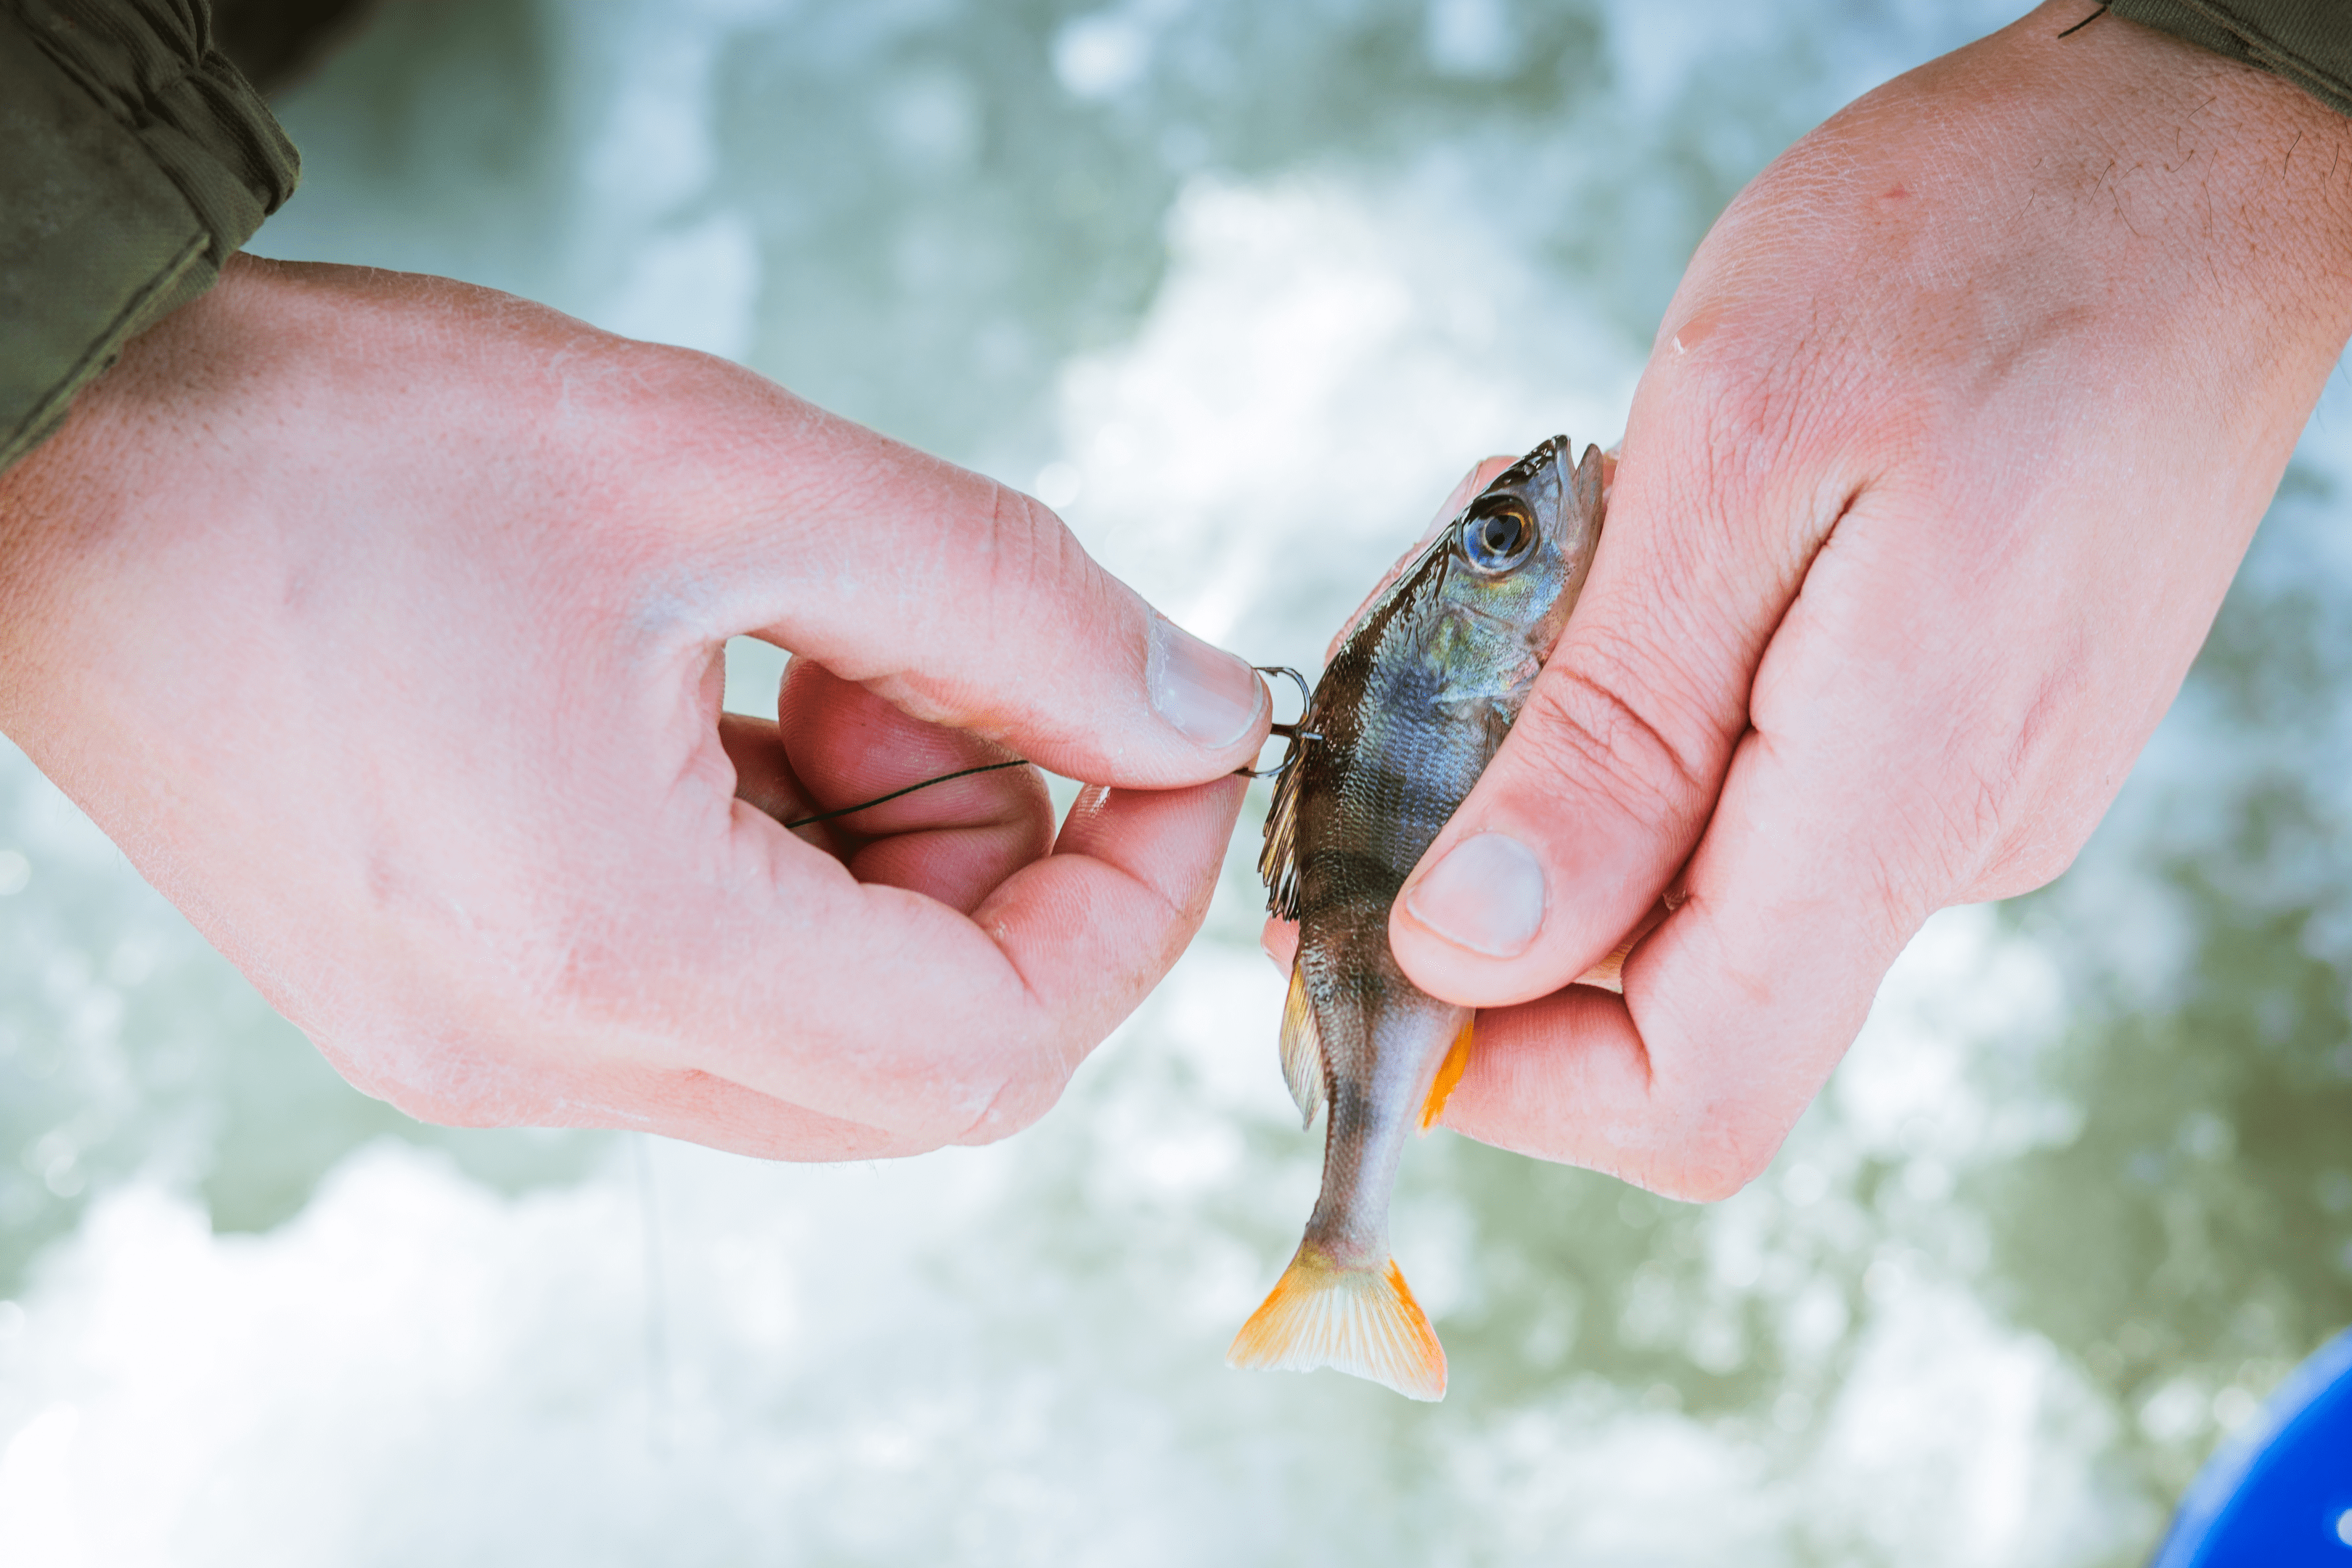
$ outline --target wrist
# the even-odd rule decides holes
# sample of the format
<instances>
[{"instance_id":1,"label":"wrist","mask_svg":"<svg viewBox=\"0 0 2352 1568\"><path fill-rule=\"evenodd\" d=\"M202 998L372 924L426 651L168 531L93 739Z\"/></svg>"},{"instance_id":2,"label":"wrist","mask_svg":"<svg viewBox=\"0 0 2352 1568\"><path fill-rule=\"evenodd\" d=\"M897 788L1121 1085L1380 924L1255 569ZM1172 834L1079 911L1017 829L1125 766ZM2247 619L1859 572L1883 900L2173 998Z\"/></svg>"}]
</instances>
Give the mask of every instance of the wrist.
<instances>
[{"instance_id":1,"label":"wrist","mask_svg":"<svg viewBox=\"0 0 2352 1568\"><path fill-rule=\"evenodd\" d=\"M2125 420L2243 457L2248 443L2291 446L2352 330L2352 123L2280 79L2112 16L2061 38L2087 7L2063 0L1868 93L1794 146L1739 195L1702 245L1664 320L1651 373L1654 392L1699 374L1737 420L1752 417L1802 445L1863 439L1882 463L1924 443L1985 458L2063 426ZM1773 399L1806 388L1806 417L1791 426ZM1644 399L1638 398L1625 448L1637 455Z\"/></svg>"},{"instance_id":2,"label":"wrist","mask_svg":"<svg viewBox=\"0 0 2352 1568\"><path fill-rule=\"evenodd\" d=\"M2011 29L2021 51L2056 89L2056 103L2080 150L2072 174L2108 198L2112 218L2146 240L2153 283L2269 309L2283 345L2324 342L2331 363L2352 328L2352 121L2284 78L2120 16L2102 16L2072 36L2059 37L2077 18L2073 0L2051 0Z\"/></svg>"}]
</instances>

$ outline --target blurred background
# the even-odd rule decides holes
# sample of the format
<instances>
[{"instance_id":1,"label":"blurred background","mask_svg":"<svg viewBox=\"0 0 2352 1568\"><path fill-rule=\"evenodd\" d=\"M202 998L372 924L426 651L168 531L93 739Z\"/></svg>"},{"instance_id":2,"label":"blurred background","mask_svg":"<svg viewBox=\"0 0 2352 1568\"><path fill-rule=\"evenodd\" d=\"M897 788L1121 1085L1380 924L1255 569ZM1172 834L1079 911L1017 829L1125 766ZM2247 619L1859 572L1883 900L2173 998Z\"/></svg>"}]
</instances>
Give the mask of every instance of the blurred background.
<instances>
[{"instance_id":1,"label":"blurred background","mask_svg":"<svg viewBox=\"0 0 2352 1568\"><path fill-rule=\"evenodd\" d=\"M2144 1561L2181 1485L2295 1362L2352 1320L2352 838L2345 831L2352 665L2352 398L2337 378L2182 699L2078 868L2039 896L1938 916L1901 962L1853 1054L1762 1180L1704 1210L1438 1134L1411 1151L1398 1203L1397 1251L1452 1354L1449 1399L1423 1407L1350 1379L1232 1373L1222 1351L1286 1258L1316 1190L1321 1135L1299 1133L1275 1062L1280 981L1256 950L1255 796L1202 940L1040 1126L999 1147L844 1168L775 1167L633 1135L437 1131L349 1090L20 756L0 742L0 1560L14 1564L1685 1564L2123 1565ZM1471 460L1555 432L1609 443L1679 268L1716 213L1775 153L1861 90L2013 18L2016 1L1218 0L389 0L308 38L251 3L225 18L304 153L304 187L255 250L446 274L530 296L613 329L730 355L844 413L1036 492L1163 610L1255 658L1313 668L1327 637ZM730 705L771 705L779 656L732 650Z\"/></svg>"}]
</instances>

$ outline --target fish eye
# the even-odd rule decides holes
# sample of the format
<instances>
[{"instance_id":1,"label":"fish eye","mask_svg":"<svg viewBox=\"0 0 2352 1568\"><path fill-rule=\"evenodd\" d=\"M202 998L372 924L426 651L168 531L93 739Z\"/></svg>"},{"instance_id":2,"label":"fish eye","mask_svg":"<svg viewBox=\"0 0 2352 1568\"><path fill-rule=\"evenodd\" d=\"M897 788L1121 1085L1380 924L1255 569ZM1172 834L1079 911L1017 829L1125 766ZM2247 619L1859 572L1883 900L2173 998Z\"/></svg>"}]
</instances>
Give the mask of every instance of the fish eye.
<instances>
[{"instance_id":1,"label":"fish eye","mask_svg":"<svg viewBox=\"0 0 2352 1568\"><path fill-rule=\"evenodd\" d=\"M1538 535L1535 520L1523 504L1511 498L1500 498L1482 511L1475 511L1462 525L1460 540L1463 552L1472 565L1484 572L1501 573L1517 566L1531 552Z\"/></svg>"}]
</instances>

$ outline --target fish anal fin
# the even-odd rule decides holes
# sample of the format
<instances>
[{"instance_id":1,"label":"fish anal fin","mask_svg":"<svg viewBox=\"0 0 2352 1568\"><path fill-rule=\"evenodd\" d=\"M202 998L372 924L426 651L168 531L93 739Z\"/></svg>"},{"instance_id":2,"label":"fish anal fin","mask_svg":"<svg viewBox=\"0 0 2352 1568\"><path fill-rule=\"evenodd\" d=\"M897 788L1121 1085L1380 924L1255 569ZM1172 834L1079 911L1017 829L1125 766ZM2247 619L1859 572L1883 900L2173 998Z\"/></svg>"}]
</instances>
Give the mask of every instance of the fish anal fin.
<instances>
[{"instance_id":1,"label":"fish anal fin","mask_svg":"<svg viewBox=\"0 0 2352 1568\"><path fill-rule=\"evenodd\" d=\"M1295 960L1284 1010L1280 1038L1280 1057L1285 1081L1302 1115L1302 1129L1311 1127L1325 1100L1325 1064L1319 1033L1306 988L1305 963Z\"/></svg>"},{"instance_id":2,"label":"fish anal fin","mask_svg":"<svg viewBox=\"0 0 2352 1568\"><path fill-rule=\"evenodd\" d=\"M1273 1291L1242 1328L1227 1355L1228 1364L1244 1369L1307 1371L1325 1366L1381 1384L1408 1397L1429 1402L1444 1397L1447 1368L1444 1350L1393 1259L1367 1268L1342 1268L1310 1243L1304 1243Z\"/></svg>"},{"instance_id":3,"label":"fish anal fin","mask_svg":"<svg viewBox=\"0 0 2352 1568\"><path fill-rule=\"evenodd\" d=\"M1419 1130L1424 1133L1439 1120L1452 1093L1460 1081L1467 1066L1477 1016L1473 1011L1465 1019L1451 1043L1447 1053L1440 1066L1423 1106L1419 1122Z\"/></svg>"}]
</instances>

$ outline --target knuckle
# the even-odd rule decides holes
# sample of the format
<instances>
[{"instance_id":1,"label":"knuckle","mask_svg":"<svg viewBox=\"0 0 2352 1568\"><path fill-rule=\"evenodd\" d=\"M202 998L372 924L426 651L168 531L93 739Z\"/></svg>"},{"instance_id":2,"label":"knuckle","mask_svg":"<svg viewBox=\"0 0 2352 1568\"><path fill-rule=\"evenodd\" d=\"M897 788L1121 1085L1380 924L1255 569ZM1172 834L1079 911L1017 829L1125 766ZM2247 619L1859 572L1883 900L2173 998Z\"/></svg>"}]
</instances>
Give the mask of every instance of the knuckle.
<instances>
[{"instance_id":1,"label":"knuckle","mask_svg":"<svg viewBox=\"0 0 2352 1568\"><path fill-rule=\"evenodd\" d=\"M1695 426L1687 450L1700 463L1706 487L1717 495L1750 493L1774 484L1787 470L1789 458L1807 445L1810 412L1820 401L1822 354L1816 336L1810 331L1797 331L1765 354L1703 354L1683 370L1683 398Z\"/></svg>"},{"instance_id":2,"label":"knuckle","mask_svg":"<svg viewBox=\"0 0 2352 1568\"><path fill-rule=\"evenodd\" d=\"M1835 322L1811 319L1792 323L1771 341L1741 353L1709 353L1679 371L1664 527L1686 548L1716 556L1744 585L1751 575L1776 584L1793 583L1852 504L1870 470L1864 454L1910 449L1930 414L1917 394L1880 380L1860 383L1862 369L1838 342Z\"/></svg>"},{"instance_id":3,"label":"knuckle","mask_svg":"<svg viewBox=\"0 0 2352 1568\"><path fill-rule=\"evenodd\" d=\"M418 1121L447 1127L494 1127L518 1124L530 1118L539 1098L520 1091L510 1068L472 1046L444 1046L423 1060L404 1060L373 1076L367 1090Z\"/></svg>"},{"instance_id":4,"label":"knuckle","mask_svg":"<svg viewBox=\"0 0 2352 1568\"><path fill-rule=\"evenodd\" d=\"M1958 902L2021 896L2056 879L2071 867L2104 812L2105 797L2084 799L2083 795L2060 791L2057 798L2041 798L2004 818L2003 825L1958 894Z\"/></svg>"},{"instance_id":5,"label":"knuckle","mask_svg":"<svg viewBox=\"0 0 2352 1568\"><path fill-rule=\"evenodd\" d=\"M974 622L989 635L1016 641L1034 635L1042 607L1050 605L1056 624L1079 623L1087 634L1096 632L1109 616L1109 596L1104 574L1059 519L1040 502L999 482L990 486L985 516L973 518L969 557L956 563L969 583L956 591L979 595L985 613Z\"/></svg>"},{"instance_id":6,"label":"knuckle","mask_svg":"<svg viewBox=\"0 0 2352 1568\"><path fill-rule=\"evenodd\" d=\"M996 1142L1034 1124L1056 1104L1066 1084L1066 1077L1042 1071L1015 1073L1002 1085L980 1117L950 1141L959 1145L974 1146Z\"/></svg>"},{"instance_id":7,"label":"knuckle","mask_svg":"<svg viewBox=\"0 0 2352 1568\"><path fill-rule=\"evenodd\" d=\"M981 563L999 594L1015 598L1062 592L1075 579L1083 579L1088 560L1061 521L1039 501L1002 483L991 483L988 515L980 526Z\"/></svg>"},{"instance_id":8,"label":"knuckle","mask_svg":"<svg viewBox=\"0 0 2352 1568\"><path fill-rule=\"evenodd\" d=\"M1664 1196L1690 1203L1715 1203L1735 1196L1765 1173L1776 1154L1786 1131L1737 1124L1718 1126L1676 1151L1672 1161L1645 1173L1644 1184Z\"/></svg>"},{"instance_id":9,"label":"knuckle","mask_svg":"<svg viewBox=\"0 0 2352 1568\"><path fill-rule=\"evenodd\" d=\"M1704 796L1706 771L1696 749L1673 738L1677 726L1662 710L1627 693L1638 689L1631 681L1613 679L1581 658L1558 660L1535 687L1512 738L1543 772L1603 793L1637 820L1660 825L1680 822Z\"/></svg>"},{"instance_id":10,"label":"knuckle","mask_svg":"<svg viewBox=\"0 0 2352 1568\"><path fill-rule=\"evenodd\" d=\"M2013 727L2012 739L2000 756L1999 768L1984 780L1972 856L1965 868L1959 896L1963 900L2015 896L2053 881L2069 868L2110 802L2125 769L2098 755L2085 757L2080 745L2066 745L2061 732L2067 728L2060 694L2045 680Z\"/></svg>"},{"instance_id":11,"label":"knuckle","mask_svg":"<svg viewBox=\"0 0 2352 1568\"><path fill-rule=\"evenodd\" d=\"M2018 786L2015 775L2006 770L1978 768L1966 770L1939 804L1939 820L1931 825L1947 847L1945 864L1935 870L1948 886L1960 882L1969 868L1980 862L1998 847ZM1924 896L1930 890L1923 887L1917 890Z\"/></svg>"},{"instance_id":12,"label":"knuckle","mask_svg":"<svg viewBox=\"0 0 2352 1568\"><path fill-rule=\"evenodd\" d=\"M2080 848L2051 842L2033 840L1997 855L1956 895L1956 901L1966 903L2002 900L2021 896L2050 884L2070 868Z\"/></svg>"},{"instance_id":13,"label":"knuckle","mask_svg":"<svg viewBox=\"0 0 2352 1568\"><path fill-rule=\"evenodd\" d=\"M2056 877L2073 858L2072 843L2053 822L2033 767L2034 747L2021 740L2016 744L1978 756L1949 758L1944 784L1920 802L1899 849L1884 856L1885 894L1916 907L1920 915L1947 902L1992 896L1977 890L1990 884L2022 891Z\"/></svg>"},{"instance_id":14,"label":"knuckle","mask_svg":"<svg viewBox=\"0 0 2352 1568\"><path fill-rule=\"evenodd\" d=\"M1780 1050L1769 1050L1743 1062L1671 1032L1666 1037L1644 1037L1654 1071L1643 1121L1650 1135L1638 1179L1659 1194L1687 1202L1717 1202L1737 1194L1765 1173L1812 1097L1819 1081L1802 1071L1791 1078L1776 1063L1788 1060Z\"/></svg>"}]
</instances>

